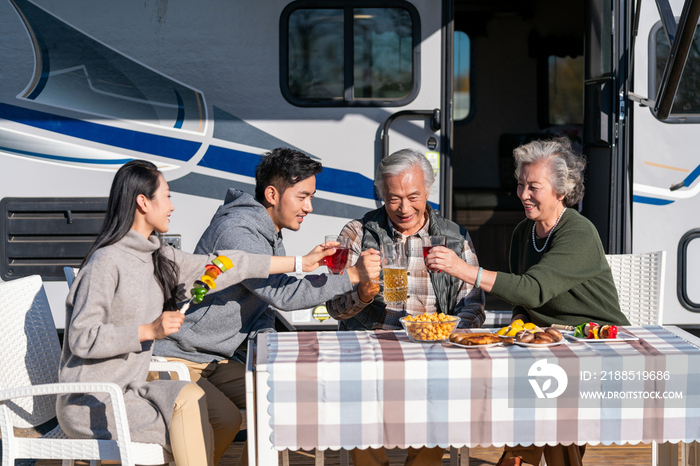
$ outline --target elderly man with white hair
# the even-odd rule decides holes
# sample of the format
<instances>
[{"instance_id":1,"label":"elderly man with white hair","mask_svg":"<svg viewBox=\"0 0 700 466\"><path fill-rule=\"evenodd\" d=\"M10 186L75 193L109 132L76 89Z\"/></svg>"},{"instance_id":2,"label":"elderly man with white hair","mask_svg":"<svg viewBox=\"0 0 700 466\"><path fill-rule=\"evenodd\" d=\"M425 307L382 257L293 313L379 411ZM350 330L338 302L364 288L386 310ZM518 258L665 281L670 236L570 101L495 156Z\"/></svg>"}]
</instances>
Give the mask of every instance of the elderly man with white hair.
<instances>
[{"instance_id":1,"label":"elderly man with white hair","mask_svg":"<svg viewBox=\"0 0 700 466\"><path fill-rule=\"evenodd\" d=\"M478 267L478 261L470 238L465 228L437 214L428 203L430 188L434 181L433 168L423 154L411 149L403 149L392 154L380 162L375 175L375 185L384 202L383 206L364 215L362 219L351 220L340 232L351 239L348 267L355 263L363 251L370 249L379 250L381 245L396 242L408 242L408 299L401 305L387 304L378 293L380 285L370 282L361 282L350 292L335 297L327 303L329 315L339 321L339 330L401 329L400 318L407 315L438 312L461 317L460 327L478 328L484 323L484 294L482 290L446 273L429 273L424 264L421 238L429 236L445 236L447 247L468 264ZM444 448L431 448L409 449L406 466L440 465ZM389 462L384 448L363 450L355 449L350 452L355 465L388 466Z\"/></svg>"}]
</instances>

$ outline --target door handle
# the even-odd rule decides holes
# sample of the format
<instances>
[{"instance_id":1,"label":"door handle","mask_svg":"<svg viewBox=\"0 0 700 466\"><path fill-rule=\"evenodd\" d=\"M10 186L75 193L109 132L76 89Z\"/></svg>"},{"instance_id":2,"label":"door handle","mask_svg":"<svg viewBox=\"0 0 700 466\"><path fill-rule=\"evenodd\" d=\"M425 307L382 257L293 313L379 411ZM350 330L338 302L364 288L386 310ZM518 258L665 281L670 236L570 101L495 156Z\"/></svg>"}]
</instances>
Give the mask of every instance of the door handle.
<instances>
[{"instance_id":1,"label":"door handle","mask_svg":"<svg viewBox=\"0 0 700 466\"><path fill-rule=\"evenodd\" d=\"M382 136L382 159L388 156L389 142L388 130L392 123L398 119L402 118L406 119L425 118L430 118L430 127L432 131L436 132L441 129L441 114L440 109L436 109L430 110L405 110L393 114L385 121Z\"/></svg>"}]
</instances>

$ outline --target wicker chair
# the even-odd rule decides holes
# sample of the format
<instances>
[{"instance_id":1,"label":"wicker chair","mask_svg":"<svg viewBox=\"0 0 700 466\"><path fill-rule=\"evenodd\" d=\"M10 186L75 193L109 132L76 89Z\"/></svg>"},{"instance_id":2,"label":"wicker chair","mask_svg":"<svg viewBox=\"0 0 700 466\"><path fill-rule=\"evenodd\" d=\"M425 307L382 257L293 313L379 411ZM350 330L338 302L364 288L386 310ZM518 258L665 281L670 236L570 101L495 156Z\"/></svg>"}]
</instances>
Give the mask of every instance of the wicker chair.
<instances>
[{"instance_id":1,"label":"wicker chair","mask_svg":"<svg viewBox=\"0 0 700 466\"><path fill-rule=\"evenodd\" d=\"M0 432L2 436L2 466L14 466L14 459L61 459L64 465L72 465L74 459L90 460L92 464L98 464L102 461L117 461L124 465L159 465L174 462L170 453L159 445L131 442L123 397L120 387L113 383L58 383L58 370L61 348L40 276L31 276L0 284L0 318L3 322L4 334L0 344L0 401ZM56 393L107 393L111 398L116 426L117 440L71 439L58 427L39 438L15 437L14 428L30 428L42 425L55 417ZM190 380L186 366L181 365L179 372L181 379ZM169 362L168 369L158 367L157 370L173 370Z\"/></svg>"},{"instance_id":2,"label":"wicker chair","mask_svg":"<svg viewBox=\"0 0 700 466\"><path fill-rule=\"evenodd\" d=\"M661 325L663 314L666 251L657 251L648 253L627 254L605 255L612 270L613 277L617 290L621 309L632 325L638 326L645 325ZM657 466L659 459L659 446L656 442L652 442L652 466Z\"/></svg>"},{"instance_id":3,"label":"wicker chair","mask_svg":"<svg viewBox=\"0 0 700 466\"><path fill-rule=\"evenodd\" d=\"M646 253L605 255L610 265L617 290L621 309L632 325L658 325L662 323L664 292L666 252L661 251Z\"/></svg>"}]
</instances>

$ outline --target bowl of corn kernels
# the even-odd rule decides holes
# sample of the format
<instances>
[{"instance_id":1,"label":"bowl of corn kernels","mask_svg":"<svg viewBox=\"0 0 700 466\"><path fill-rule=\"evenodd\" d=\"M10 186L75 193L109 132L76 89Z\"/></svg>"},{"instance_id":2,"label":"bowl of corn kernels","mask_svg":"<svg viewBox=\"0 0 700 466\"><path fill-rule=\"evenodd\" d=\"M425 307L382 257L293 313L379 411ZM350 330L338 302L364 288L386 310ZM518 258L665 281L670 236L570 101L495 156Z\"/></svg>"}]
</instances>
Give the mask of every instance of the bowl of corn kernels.
<instances>
[{"instance_id":1,"label":"bowl of corn kernels","mask_svg":"<svg viewBox=\"0 0 700 466\"><path fill-rule=\"evenodd\" d=\"M399 319L409 339L414 342L429 343L448 341L449 337L453 332L460 321L460 317L439 313L425 313L417 316L409 315Z\"/></svg>"}]
</instances>

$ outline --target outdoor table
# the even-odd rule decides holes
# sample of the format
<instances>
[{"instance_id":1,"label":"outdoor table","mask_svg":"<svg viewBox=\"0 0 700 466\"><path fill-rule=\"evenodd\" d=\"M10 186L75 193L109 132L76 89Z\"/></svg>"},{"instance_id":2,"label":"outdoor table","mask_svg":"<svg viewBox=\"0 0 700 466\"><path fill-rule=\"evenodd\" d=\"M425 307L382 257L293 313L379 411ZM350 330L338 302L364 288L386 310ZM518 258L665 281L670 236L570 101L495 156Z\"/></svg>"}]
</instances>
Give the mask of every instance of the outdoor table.
<instances>
[{"instance_id":1,"label":"outdoor table","mask_svg":"<svg viewBox=\"0 0 700 466\"><path fill-rule=\"evenodd\" d=\"M675 326L624 327L637 340L593 343L567 341L562 345L540 348L505 345L468 349L441 343L411 343L403 331L270 333L258 336L255 360L249 358L248 370L249 410L248 426L251 457L257 457L258 464L276 464L278 450L376 448L501 446L505 445L618 444L695 442L700 439L700 340Z\"/></svg>"}]
</instances>

